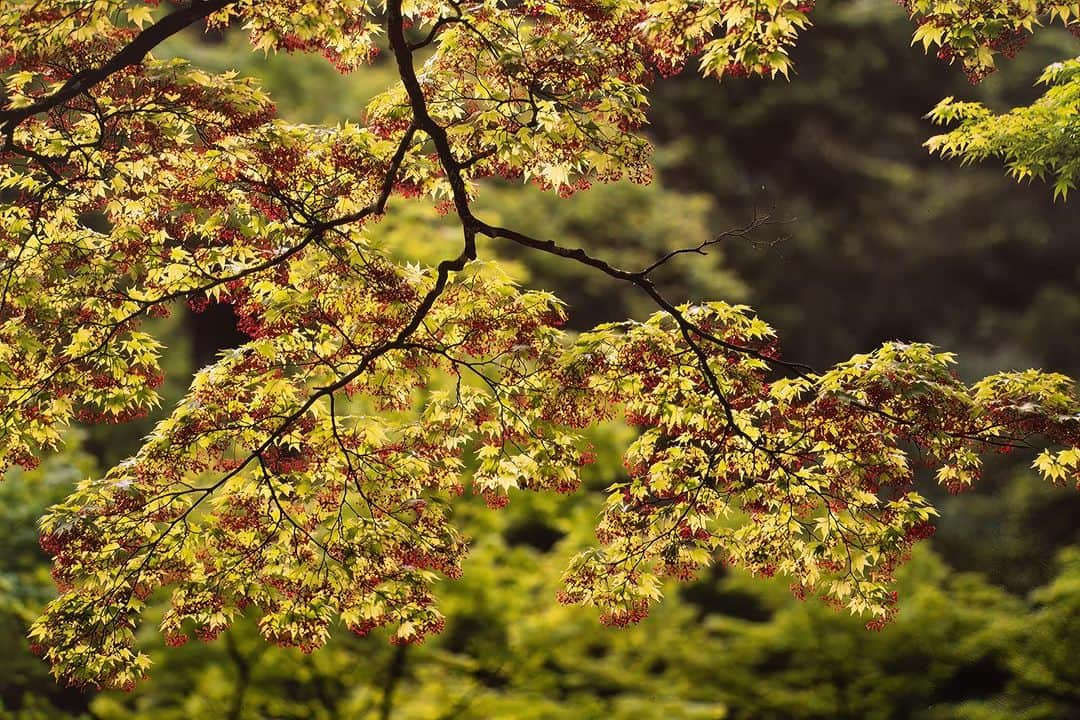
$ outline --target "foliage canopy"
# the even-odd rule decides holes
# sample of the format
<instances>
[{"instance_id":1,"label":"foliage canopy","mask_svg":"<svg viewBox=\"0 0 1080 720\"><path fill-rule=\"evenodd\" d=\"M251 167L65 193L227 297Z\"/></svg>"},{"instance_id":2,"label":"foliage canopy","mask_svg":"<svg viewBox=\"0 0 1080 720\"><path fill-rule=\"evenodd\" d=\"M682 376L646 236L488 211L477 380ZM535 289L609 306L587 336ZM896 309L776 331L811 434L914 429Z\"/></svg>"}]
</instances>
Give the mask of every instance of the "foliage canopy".
<instances>
[{"instance_id":1,"label":"foliage canopy","mask_svg":"<svg viewBox=\"0 0 1080 720\"><path fill-rule=\"evenodd\" d=\"M0 295L0 463L32 466L70 422L121 422L156 406L162 347L139 323L184 299L195 311L217 302L231 305L250 339L197 373L185 397L134 454L53 507L40 525L60 592L30 633L58 676L75 683L129 688L146 672L149 659L134 647L134 632L151 595L165 587L173 593L161 627L169 644L216 636L252 605L264 638L309 651L324 644L337 621L359 634L389 625L394 643L413 643L444 627L431 587L440 576L457 577L468 545L451 520L454 500L467 485L497 508L517 490L573 491L591 455L582 431L618 413L642 429L624 453L628 477L613 485L596 533L601 545L571 559L561 600L596 606L611 625L639 621L660 596L661 576L686 579L718 558L761 575L791 575L795 595L818 594L881 627L895 615L894 570L933 528L934 509L913 487L915 462L928 463L948 489L960 492L978 479L983 452L1038 449L1034 465L1050 482L1074 482L1080 474L1080 402L1068 377L1033 370L992 375L968 386L952 370L953 357L926 344L893 342L820 373L781 358L774 331L747 307L720 302L673 305L654 281L658 271L719 241L663 250L636 268L482 219L473 207L485 178L525 179L566 197L600 181L650 179L649 146L641 134L650 82L696 58L706 76L789 75L788 49L809 22L809 2L404 2L201 0L163 9L116 0L8 2L0 16L4 77L0 176L3 286ZM150 53L170 36L204 20L211 28L242 24L256 50L320 51L345 72L373 59L384 32L401 82L369 103L362 122L328 126L283 122L255 82ZM1017 174L1055 174L1059 195L1071 187L1076 142L1040 143L1038 133L1075 128L1073 61L1047 73L1056 91L1006 124L989 124L985 110L945 102L933 117L962 124L931 147L968 158L1005 154ZM1044 17L1075 27L1078 8L1064 3L950 3L910 2L917 40L980 79ZM480 252L484 238L564 259L643 292L657 308L651 318L606 324L576 337L561 328L566 312L553 294L520 288ZM455 220L461 238L432 266L402 261L372 239L368 229L411 199L437 204ZM1033 129L1022 115L1046 111L1062 122Z\"/></svg>"}]
</instances>

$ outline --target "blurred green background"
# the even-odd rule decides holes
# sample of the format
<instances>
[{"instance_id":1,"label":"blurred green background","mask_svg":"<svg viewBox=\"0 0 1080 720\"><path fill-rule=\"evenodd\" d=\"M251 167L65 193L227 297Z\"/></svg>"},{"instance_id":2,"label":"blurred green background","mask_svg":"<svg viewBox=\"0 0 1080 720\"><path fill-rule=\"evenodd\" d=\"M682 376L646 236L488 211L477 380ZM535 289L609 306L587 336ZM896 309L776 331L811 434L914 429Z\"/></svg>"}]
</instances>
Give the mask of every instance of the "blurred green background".
<instances>
[{"instance_id":1,"label":"blurred green background","mask_svg":"<svg viewBox=\"0 0 1080 720\"><path fill-rule=\"evenodd\" d=\"M68 448L32 472L11 471L0 493L0 717L25 719L336 718L422 719L485 718L883 718L1064 719L1080 717L1080 493L1045 486L1019 461L994 460L981 487L954 499L923 483L944 515L936 538L921 547L900 577L901 611L897 622L877 634L813 601L795 602L783 579L757 580L720 567L693 583L675 588L647 621L628 630L603 628L590 610L559 605L553 600L565 559L589 542L603 488L622 472L619 456L632 431L610 423L591 433L599 455L582 492L565 498L517 494L508 508L496 513L466 499L457 518L475 540L462 580L445 584L441 593L448 629L423 645L397 649L380 637L339 636L312 655L265 645L248 619L214 642L167 650L151 626L144 635L156 663L151 678L132 693L85 693L57 687L27 647L25 627L53 591L46 559L37 546L35 520L78 479L129 454L149 425L73 430ZM1080 204L1054 203L1045 185L1015 185L996 164L962 168L928 156L920 144L935 130L920 117L945 95L980 100L1001 111L1036 97L1033 80L1043 65L1076 52L1075 38L1044 31L1018 59L975 88L959 72L909 47L911 28L902 9L878 0L821 1L794 57L798 73L790 83L750 80L718 84L687 74L661 82L652 94L649 132L657 145L658 180L650 186L604 185L566 201L517 184L487 187L479 200L480 216L590 250L632 268L660 249L692 245L767 212L776 222L671 265L662 281L671 298L746 301L778 329L787 357L822 367L892 339L932 341L959 353L965 375L1033 366L1080 376ZM319 57L252 55L240 35L211 38L191 34L164 48L207 67L258 75L287 119L319 123L360 118L366 99L394 80L387 59L346 78ZM522 283L556 291L569 304L572 328L651 312L646 298L556 259L524 257L505 245L482 248L512 263ZM188 317L179 311L154 329L170 344L166 409L182 391L191 372L238 338L226 310ZM417 205L402 205L376 231L395 252L422 259L457 241L452 227Z\"/></svg>"}]
</instances>

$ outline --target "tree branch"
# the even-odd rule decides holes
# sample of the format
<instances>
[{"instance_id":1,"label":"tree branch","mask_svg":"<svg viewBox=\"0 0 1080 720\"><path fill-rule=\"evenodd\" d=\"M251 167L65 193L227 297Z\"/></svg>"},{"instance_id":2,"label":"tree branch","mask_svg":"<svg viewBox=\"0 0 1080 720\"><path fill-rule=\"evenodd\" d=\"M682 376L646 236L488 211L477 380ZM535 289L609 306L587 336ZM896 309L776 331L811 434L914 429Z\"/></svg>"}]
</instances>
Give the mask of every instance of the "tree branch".
<instances>
[{"instance_id":1,"label":"tree branch","mask_svg":"<svg viewBox=\"0 0 1080 720\"><path fill-rule=\"evenodd\" d=\"M475 221L477 232L492 238L502 238L527 247L572 260L597 269L614 278L634 284L646 293L657 305L674 319L684 334L692 334L733 352L747 355L794 372L803 377L816 373L809 365L786 361L765 355L749 347L728 342L693 323L676 307L662 295L648 276L656 264L640 271L627 271L616 267L601 259L591 256L579 248L566 248L550 240L540 240L511 229L491 225L477 219Z\"/></svg>"},{"instance_id":2,"label":"tree branch","mask_svg":"<svg viewBox=\"0 0 1080 720\"><path fill-rule=\"evenodd\" d=\"M127 67L139 64L151 50L164 41L195 23L228 6L237 0L193 0L189 5L170 14L145 29L104 64L75 74L56 92L25 107L0 111L0 129L6 137L6 144L10 146L15 128L26 119L61 105Z\"/></svg>"}]
</instances>

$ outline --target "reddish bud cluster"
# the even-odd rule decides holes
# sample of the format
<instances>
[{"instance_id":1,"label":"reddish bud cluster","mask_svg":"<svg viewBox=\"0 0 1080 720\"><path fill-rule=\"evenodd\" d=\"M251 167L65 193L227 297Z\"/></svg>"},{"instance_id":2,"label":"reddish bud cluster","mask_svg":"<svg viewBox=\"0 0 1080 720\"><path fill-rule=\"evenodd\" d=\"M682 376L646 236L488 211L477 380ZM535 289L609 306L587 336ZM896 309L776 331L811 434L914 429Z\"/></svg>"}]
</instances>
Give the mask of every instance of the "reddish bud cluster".
<instances>
[{"instance_id":1,"label":"reddish bud cluster","mask_svg":"<svg viewBox=\"0 0 1080 720\"><path fill-rule=\"evenodd\" d=\"M488 508L493 509L501 509L505 507L509 504L510 499L508 495L488 490L484 490L481 494Z\"/></svg>"},{"instance_id":2,"label":"reddish bud cluster","mask_svg":"<svg viewBox=\"0 0 1080 720\"><path fill-rule=\"evenodd\" d=\"M608 611L601 614L599 619L602 624L612 627L623 627L640 622L648 616L649 612L648 604L644 601L639 601L632 604L628 607Z\"/></svg>"}]
</instances>

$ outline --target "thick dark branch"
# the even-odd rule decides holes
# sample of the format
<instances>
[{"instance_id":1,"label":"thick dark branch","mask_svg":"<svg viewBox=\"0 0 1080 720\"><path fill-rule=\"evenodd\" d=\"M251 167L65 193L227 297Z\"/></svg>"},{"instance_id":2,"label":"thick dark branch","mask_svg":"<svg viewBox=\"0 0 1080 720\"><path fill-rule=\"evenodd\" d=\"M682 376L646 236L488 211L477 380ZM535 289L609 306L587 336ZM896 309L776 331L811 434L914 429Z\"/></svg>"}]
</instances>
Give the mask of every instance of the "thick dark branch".
<instances>
[{"instance_id":1,"label":"thick dark branch","mask_svg":"<svg viewBox=\"0 0 1080 720\"><path fill-rule=\"evenodd\" d=\"M543 240L531 237L523 233L508 228L491 225L481 222L478 227L479 232L493 238L502 238L523 246L567 259L573 260L581 264L597 269L613 278L637 284L653 285L643 273L621 269L601 259L593 257L580 248L569 248L562 246L551 240Z\"/></svg>"},{"instance_id":2,"label":"thick dark branch","mask_svg":"<svg viewBox=\"0 0 1080 720\"><path fill-rule=\"evenodd\" d=\"M649 273L654 269L653 265L641 271L629 271L618 268L603 260L590 255L580 248L566 248L550 240L541 240L511 229L490 225L474 218L477 232L493 238L503 238L520 245L572 260L597 269L614 278L634 284L647 294L658 306L672 317L689 341L691 335L708 341L733 352L747 355L794 372L803 377L814 373L813 368L803 364L785 361L765 355L752 348L728 342L693 323L674 305L663 296L649 277Z\"/></svg>"},{"instance_id":3,"label":"thick dark branch","mask_svg":"<svg viewBox=\"0 0 1080 720\"><path fill-rule=\"evenodd\" d=\"M465 228L466 236L475 235L475 219L470 211L468 195L462 173L462 166L453 153L446 130L433 119L429 112L425 96L413 64L413 52L404 34L404 23L401 0L387 0L387 24L388 38L395 57L399 76L406 91L416 126L431 138L450 185L455 209Z\"/></svg>"},{"instance_id":4,"label":"thick dark branch","mask_svg":"<svg viewBox=\"0 0 1080 720\"><path fill-rule=\"evenodd\" d=\"M29 148L24 148L8 143L6 149L14 154L36 161L50 178L53 185L63 185L64 179L56 169L51 164L52 159ZM6 303L0 300L0 307L4 307ZM2 296L6 297L6 289Z\"/></svg>"},{"instance_id":5,"label":"thick dark branch","mask_svg":"<svg viewBox=\"0 0 1080 720\"><path fill-rule=\"evenodd\" d=\"M706 332L687 320L683 313L662 295L645 273L621 270L600 259L594 258L580 249L567 249L550 240L539 240L513 230L489 225L476 219L478 232L493 238L501 237L525 246L579 262L602 271L614 278L630 282L645 291L655 303L676 321L685 340L698 359L701 370L711 391L722 404L728 425L735 434L746 436L736 423L730 403L720 387L719 382L708 362L708 356L698 342L695 336L707 339L729 349L761 357L756 351L729 343Z\"/></svg>"},{"instance_id":6,"label":"thick dark branch","mask_svg":"<svg viewBox=\"0 0 1080 720\"><path fill-rule=\"evenodd\" d=\"M460 21L460 11L458 11L458 16L453 16L441 17L433 24L429 32L424 39L418 42L408 45L409 52L413 52L424 48L431 44L441 29L453 23Z\"/></svg>"},{"instance_id":7,"label":"thick dark branch","mask_svg":"<svg viewBox=\"0 0 1080 720\"><path fill-rule=\"evenodd\" d=\"M432 138L438 157L450 183L456 212L462 223L466 239L466 249L462 257L471 252L475 258L475 235L479 232L493 238L502 237L532 248L571 259L600 270L612 277L633 283L642 289L665 311L675 319L683 336L697 357L709 387L722 404L729 427L737 434L746 436L736 423L731 406L708 362L708 356L696 339L705 339L731 350L747 354L771 362L777 362L752 349L727 342L706 332L689 321L680 310L663 297L648 276L648 271L629 272L592 257L580 249L566 249L551 241L541 241L515 231L489 225L477 219L472 213L462 171L464 166L454 155L445 128L439 125L430 114L426 99L413 65L413 53L404 35L404 21L400 0L387 0L387 22L388 36L396 61L400 78L407 93L415 124Z\"/></svg>"},{"instance_id":8,"label":"thick dark branch","mask_svg":"<svg viewBox=\"0 0 1080 720\"><path fill-rule=\"evenodd\" d=\"M170 14L145 29L104 64L75 74L56 92L25 107L0 111L0 125L9 145L16 127L30 117L48 111L65 103L123 69L141 63L147 54L159 44L197 22L234 3L237 0L193 0L189 5Z\"/></svg>"},{"instance_id":9,"label":"thick dark branch","mask_svg":"<svg viewBox=\"0 0 1080 720\"><path fill-rule=\"evenodd\" d=\"M315 228L318 231L333 229L365 218L369 216L383 213L391 195L403 162L411 146L417 127L414 121L405 131L388 166L379 194L375 201L357 212L317 224Z\"/></svg>"}]
</instances>

